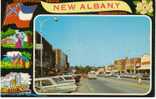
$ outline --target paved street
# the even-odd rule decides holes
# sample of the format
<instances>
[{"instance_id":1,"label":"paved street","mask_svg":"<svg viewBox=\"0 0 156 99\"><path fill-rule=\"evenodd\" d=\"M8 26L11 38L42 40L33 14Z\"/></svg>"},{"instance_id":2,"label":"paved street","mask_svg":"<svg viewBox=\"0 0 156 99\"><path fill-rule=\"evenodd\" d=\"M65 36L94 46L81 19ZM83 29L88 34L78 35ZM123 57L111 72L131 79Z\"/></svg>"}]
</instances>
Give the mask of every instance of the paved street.
<instances>
[{"instance_id":1,"label":"paved street","mask_svg":"<svg viewBox=\"0 0 156 99\"><path fill-rule=\"evenodd\" d=\"M133 79L129 79L121 78L122 79L114 78L109 78L99 77L96 79L82 79L79 87L77 92L75 93L146 93L148 90L150 86L150 82L148 81L142 81L142 84L141 85L136 82L138 81Z\"/></svg>"}]
</instances>

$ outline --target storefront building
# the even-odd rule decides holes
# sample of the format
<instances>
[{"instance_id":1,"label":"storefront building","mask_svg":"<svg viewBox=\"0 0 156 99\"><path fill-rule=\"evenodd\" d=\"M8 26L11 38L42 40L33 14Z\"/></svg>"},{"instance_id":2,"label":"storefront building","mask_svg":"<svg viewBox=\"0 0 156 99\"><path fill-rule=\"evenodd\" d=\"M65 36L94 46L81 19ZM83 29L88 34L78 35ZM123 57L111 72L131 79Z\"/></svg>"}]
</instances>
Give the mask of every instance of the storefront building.
<instances>
[{"instance_id":1,"label":"storefront building","mask_svg":"<svg viewBox=\"0 0 156 99\"><path fill-rule=\"evenodd\" d=\"M138 69L138 72L141 73L149 75L150 73L151 64L150 59L150 55L146 54L142 56L141 59L141 65Z\"/></svg>"}]
</instances>

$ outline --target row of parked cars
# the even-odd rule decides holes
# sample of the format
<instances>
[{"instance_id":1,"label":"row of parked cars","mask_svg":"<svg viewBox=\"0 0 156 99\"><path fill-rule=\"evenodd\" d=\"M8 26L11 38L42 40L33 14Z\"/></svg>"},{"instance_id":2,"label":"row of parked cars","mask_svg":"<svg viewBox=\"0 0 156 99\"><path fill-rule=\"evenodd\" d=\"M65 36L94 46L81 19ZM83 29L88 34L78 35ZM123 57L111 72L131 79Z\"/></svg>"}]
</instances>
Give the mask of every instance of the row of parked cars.
<instances>
[{"instance_id":1,"label":"row of parked cars","mask_svg":"<svg viewBox=\"0 0 156 99\"><path fill-rule=\"evenodd\" d=\"M127 78L131 78L136 79L140 78L144 80L149 80L150 78L148 74L147 75L143 74L122 74L118 75L120 74L117 74L113 73L115 74L109 73L107 74L100 74L97 76L102 77L114 77Z\"/></svg>"},{"instance_id":2,"label":"row of parked cars","mask_svg":"<svg viewBox=\"0 0 156 99\"><path fill-rule=\"evenodd\" d=\"M150 80L149 74L121 74L120 76L124 78L131 78L136 79L141 78L143 80Z\"/></svg>"},{"instance_id":3,"label":"row of parked cars","mask_svg":"<svg viewBox=\"0 0 156 99\"><path fill-rule=\"evenodd\" d=\"M60 76L47 77L37 78L35 80L35 90L39 93L68 93L76 91L78 86L77 85L78 81L77 83L77 79L74 79L79 76L77 75L62 75Z\"/></svg>"}]
</instances>

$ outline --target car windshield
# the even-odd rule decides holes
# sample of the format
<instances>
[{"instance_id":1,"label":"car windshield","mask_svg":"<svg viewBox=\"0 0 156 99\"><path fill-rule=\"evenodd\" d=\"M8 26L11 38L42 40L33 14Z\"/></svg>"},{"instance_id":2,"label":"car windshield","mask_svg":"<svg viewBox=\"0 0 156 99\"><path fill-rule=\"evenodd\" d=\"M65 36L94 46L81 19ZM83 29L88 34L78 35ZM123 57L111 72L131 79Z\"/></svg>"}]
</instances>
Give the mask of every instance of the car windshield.
<instances>
[{"instance_id":1,"label":"car windshield","mask_svg":"<svg viewBox=\"0 0 156 99\"><path fill-rule=\"evenodd\" d=\"M57 78L52 78L55 82L59 84L59 83L63 83L64 81L65 80L61 77L55 77Z\"/></svg>"},{"instance_id":2,"label":"car windshield","mask_svg":"<svg viewBox=\"0 0 156 99\"><path fill-rule=\"evenodd\" d=\"M87 75L95 75L95 73L90 73Z\"/></svg>"},{"instance_id":3,"label":"car windshield","mask_svg":"<svg viewBox=\"0 0 156 99\"><path fill-rule=\"evenodd\" d=\"M73 77L71 76L65 76L65 78L64 76L65 80L73 80Z\"/></svg>"}]
</instances>

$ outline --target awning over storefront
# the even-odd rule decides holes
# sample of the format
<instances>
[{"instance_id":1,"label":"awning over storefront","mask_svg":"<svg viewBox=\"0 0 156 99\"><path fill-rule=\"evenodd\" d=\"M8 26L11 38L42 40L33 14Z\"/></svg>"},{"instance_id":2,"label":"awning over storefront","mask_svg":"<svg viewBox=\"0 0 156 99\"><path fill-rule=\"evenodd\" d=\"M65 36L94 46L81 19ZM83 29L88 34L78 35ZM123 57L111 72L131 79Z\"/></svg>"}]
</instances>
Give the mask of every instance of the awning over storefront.
<instances>
[{"instance_id":1,"label":"awning over storefront","mask_svg":"<svg viewBox=\"0 0 156 99\"><path fill-rule=\"evenodd\" d=\"M107 70L104 72L109 73L113 71Z\"/></svg>"},{"instance_id":2,"label":"awning over storefront","mask_svg":"<svg viewBox=\"0 0 156 99\"><path fill-rule=\"evenodd\" d=\"M139 66L138 70L150 70L150 65L145 65L140 67Z\"/></svg>"},{"instance_id":3,"label":"awning over storefront","mask_svg":"<svg viewBox=\"0 0 156 99\"><path fill-rule=\"evenodd\" d=\"M117 70L113 70L111 71L115 73L116 72L120 72Z\"/></svg>"}]
</instances>

